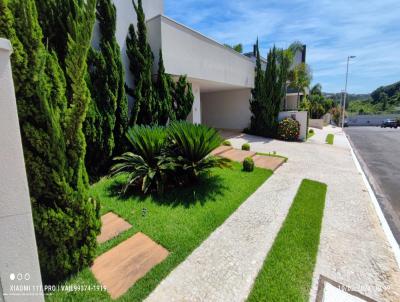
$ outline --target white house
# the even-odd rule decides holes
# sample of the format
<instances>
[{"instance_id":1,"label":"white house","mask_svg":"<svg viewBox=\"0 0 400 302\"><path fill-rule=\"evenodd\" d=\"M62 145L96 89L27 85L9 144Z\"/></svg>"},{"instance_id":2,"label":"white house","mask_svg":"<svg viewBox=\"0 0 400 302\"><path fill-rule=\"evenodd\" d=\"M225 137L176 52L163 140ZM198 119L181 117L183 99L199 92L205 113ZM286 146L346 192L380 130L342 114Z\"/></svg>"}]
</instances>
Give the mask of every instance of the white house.
<instances>
[{"instance_id":1,"label":"white house","mask_svg":"<svg viewBox=\"0 0 400 302\"><path fill-rule=\"evenodd\" d=\"M254 83L255 59L252 53L246 54L241 54L200 33L185 26L163 15L163 0L143 0L143 5L147 21L149 43L155 56L154 74L157 70L159 49L162 49L165 68L166 72L175 77L186 75L191 83L195 98L192 111L187 119L194 123L201 123L217 128L242 130L249 126L251 114L249 107L249 101ZM128 28L131 23L136 26L136 16L131 0L114 0L117 10L117 40L120 44L127 77L127 83L133 83L132 77L129 71L129 61L126 55L126 44L125 40L128 32ZM297 93L288 93L285 104L287 110L297 110ZM295 62L305 61L305 46L303 52L298 52L295 57ZM94 44L98 39L98 35L94 34Z\"/></svg>"}]
</instances>

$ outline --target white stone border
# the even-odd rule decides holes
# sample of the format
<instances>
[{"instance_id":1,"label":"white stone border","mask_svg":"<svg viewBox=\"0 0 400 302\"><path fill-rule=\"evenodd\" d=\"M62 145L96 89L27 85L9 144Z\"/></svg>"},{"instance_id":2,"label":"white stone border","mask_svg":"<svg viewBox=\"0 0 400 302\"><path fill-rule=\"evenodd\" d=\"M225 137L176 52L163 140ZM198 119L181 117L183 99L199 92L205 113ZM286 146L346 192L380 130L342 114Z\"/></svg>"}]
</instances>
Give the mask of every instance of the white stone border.
<instances>
[{"instance_id":1,"label":"white stone border","mask_svg":"<svg viewBox=\"0 0 400 302\"><path fill-rule=\"evenodd\" d=\"M367 188L373 204L376 212L379 219L384 232L391 246L397 262L398 267L400 268L400 248L390 228L381 208L379 203L371 186L360 164L351 144L349 139L348 139L346 133L345 135L348 141L353 159L358 171L361 173L362 177Z\"/></svg>"}]
</instances>

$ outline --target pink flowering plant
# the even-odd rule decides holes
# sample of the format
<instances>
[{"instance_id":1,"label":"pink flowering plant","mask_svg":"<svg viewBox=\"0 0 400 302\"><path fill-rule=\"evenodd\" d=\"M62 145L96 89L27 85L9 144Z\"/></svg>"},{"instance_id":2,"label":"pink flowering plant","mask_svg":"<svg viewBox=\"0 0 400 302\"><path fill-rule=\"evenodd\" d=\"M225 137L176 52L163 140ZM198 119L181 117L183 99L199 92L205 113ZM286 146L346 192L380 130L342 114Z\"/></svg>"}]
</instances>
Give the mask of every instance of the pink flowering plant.
<instances>
[{"instance_id":1,"label":"pink flowering plant","mask_svg":"<svg viewBox=\"0 0 400 302\"><path fill-rule=\"evenodd\" d=\"M300 124L298 121L291 118L286 118L279 122L278 127L277 134L279 139L290 141L298 140L299 135L300 131Z\"/></svg>"}]
</instances>

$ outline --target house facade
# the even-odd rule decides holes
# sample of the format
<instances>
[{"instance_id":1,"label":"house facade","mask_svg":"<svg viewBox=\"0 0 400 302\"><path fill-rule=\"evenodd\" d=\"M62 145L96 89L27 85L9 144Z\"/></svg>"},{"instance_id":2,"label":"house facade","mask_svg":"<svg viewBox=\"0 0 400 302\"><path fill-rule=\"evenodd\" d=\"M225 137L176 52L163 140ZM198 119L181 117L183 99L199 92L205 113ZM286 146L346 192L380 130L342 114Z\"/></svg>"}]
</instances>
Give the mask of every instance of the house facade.
<instances>
[{"instance_id":1,"label":"house facade","mask_svg":"<svg viewBox=\"0 0 400 302\"><path fill-rule=\"evenodd\" d=\"M255 70L255 58L252 53L246 54L241 54L194 30L169 18L164 15L163 0L143 0L143 6L147 21L148 39L154 55L154 74L157 73L159 49L162 49L164 63L166 72L176 79L181 75L187 75L188 80L192 85L194 100L192 111L188 117L190 122L208 125L216 128L242 130L249 126L251 115L249 103L251 96L251 90L254 86ZM126 55L126 40L129 24L137 24L136 16L131 0L114 0L117 10L117 29L116 38L121 47L123 62L125 66L127 84L134 83L129 70L129 61ZM297 93L288 93L282 109L297 110ZM295 63L305 61L305 46L303 51L295 54ZM99 40L95 29L94 44Z\"/></svg>"}]
</instances>

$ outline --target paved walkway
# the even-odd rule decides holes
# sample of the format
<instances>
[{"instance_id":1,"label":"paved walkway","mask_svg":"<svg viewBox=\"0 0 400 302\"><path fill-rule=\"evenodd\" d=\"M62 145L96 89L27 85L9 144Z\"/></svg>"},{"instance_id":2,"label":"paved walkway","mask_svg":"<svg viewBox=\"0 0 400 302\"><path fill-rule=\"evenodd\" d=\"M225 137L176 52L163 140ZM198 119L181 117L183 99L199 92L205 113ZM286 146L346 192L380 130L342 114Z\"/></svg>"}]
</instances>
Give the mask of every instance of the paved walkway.
<instances>
[{"instance_id":1,"label":"paved walkway","mask_svg":"<svg viewBox=\"0 0 400 302\"><path fill-rule=\"evenodd\" d=\"M246 142L250 142L253 152L274 152L289 157L289 161L285 164L266 182L219 228L164 280L146 300L151 301L244 301L248 294L266 255L285 217L302 178L308 178L327 183L328 189L318 257L314 275L310 301L315 301L318 279L321 274L378 301L400 301L400 272L391 249L383 232L364 183L352 159L349 147L339 129L329 127L305 143L284 142L245 135L230 140L236 149ZM327 133L335 133L337 144L331 145L323 144ZM318 137L323 138L323 143Z\"/></svg>"}]
</instances>

